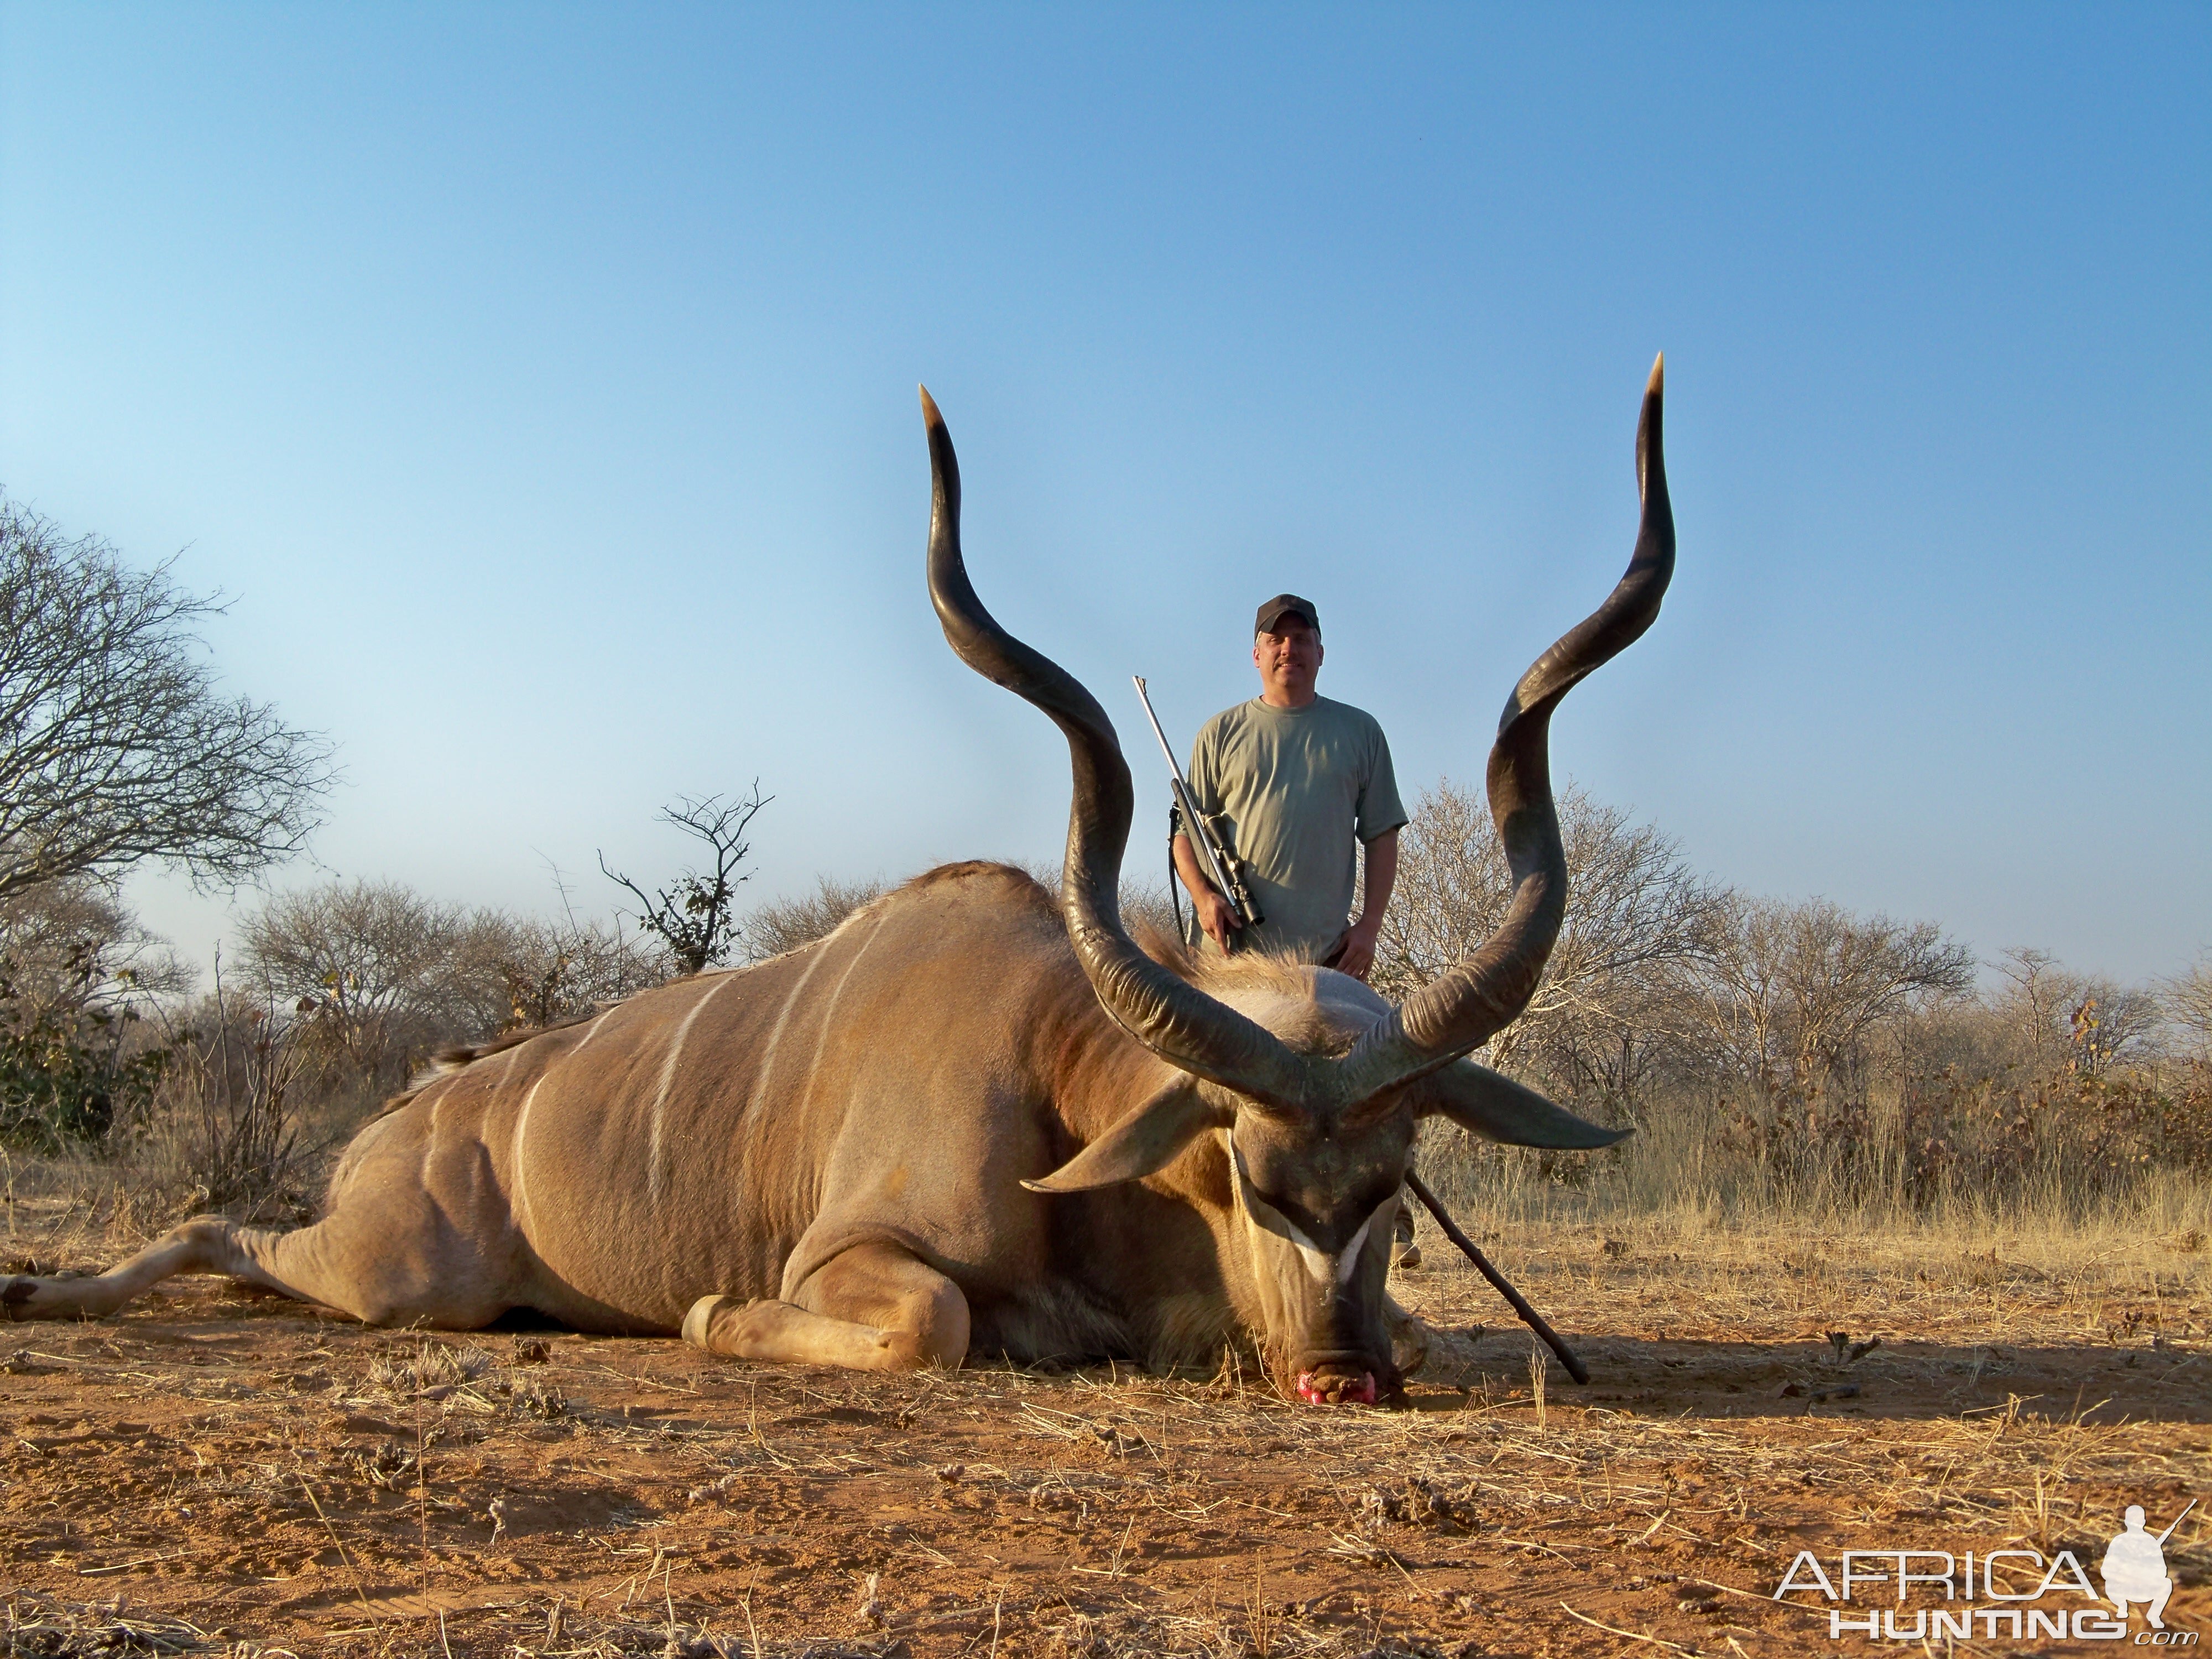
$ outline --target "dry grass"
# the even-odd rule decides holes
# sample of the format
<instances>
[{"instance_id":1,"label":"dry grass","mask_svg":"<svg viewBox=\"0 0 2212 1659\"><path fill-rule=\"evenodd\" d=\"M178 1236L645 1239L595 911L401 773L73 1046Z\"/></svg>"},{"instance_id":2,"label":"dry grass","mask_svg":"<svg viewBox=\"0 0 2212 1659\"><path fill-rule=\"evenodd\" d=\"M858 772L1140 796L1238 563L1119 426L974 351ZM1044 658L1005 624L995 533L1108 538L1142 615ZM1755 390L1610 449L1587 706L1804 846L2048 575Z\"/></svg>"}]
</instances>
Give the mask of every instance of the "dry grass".
<instances>
[{"instance_id":1,"label":"dry grass","mask_svg":"<svg viewBox=\"0 0 2212 1659\"><path fill-rule=\"evenodd\" d=\"M1485 1246L1580 1351L1595 1376L1586 1390L1548 1373L1540 1422L1525 1338L1478 1278L1443 1262L1400 1280L1401 1296L1443 1328L1492 1327L1480 1341L1444 1340L1404 1412L1291 1408L1231 1363L1211 1375L1154 1378L1113 1366L1048 1376L997 1368L896 1378L731 1365L673 1344L536 1335L395 1336L194 1280L113 1322L14 1328L0 1338L0 1409L15 1428L0 1507L0 1573L20 1585L18 1622L85 1621L90 1651L109 1590L131 1592L114 1614L304 1654L1188 1656L1651 1652L1647 1638L1711 1654L1798 1652L1814 1616L1765 1597L1797 1547L2101 1547L2128 1501L2167 1514L2212 1485L2211 1257L2201 1233L1733 1226L1688 1208L1667 1217L1491 1224ZM131 1241L128 1214L68 1206L102 1194L80 1176L18 1198L14 1252L94 1266ZM2183 1584L2168 1622L2207 1623L2211 1534L2199 1512L2168 1546Z\"/></svg>"},{"instance_id":2,"label":"dry grass","mask_svg":"<svg viewBox=\"0 0 2212 1659\"><path fill-rule=\"evenodd\" d=\"M248 1641L234 1641L181 1619L134 1610L119 1596L103 1603L71 1603L34 1593L16 1592L8 1595L0 1635L9 1656L94 1655L124 1656L220 1652L237 1659L252 1659L278 1652Z\"/></svg>"},{"instance_id":3,"label":"dry grass","mask_svg":"<svg viewBox=\"0 0 2212 1659\"><path fill-rule=\"evenodd\" d=\"M2203 1172L2130 1160L2128 1179L2111 1191L2069 1175L2065 1159L2044 1158L2002 1183L1946 1185L1934 1192L1911 1193L1838 1167L1820 1180L1793 1184L1733 1146L1709 1114L1686 1108L1654 1113L1617 1147L1595 1154L1545 1154L1477 1140L1459 1130L1430 1130L1419 1144L1419 1169L1455 1212L1486 1217L1492 1225L1656 1224L1682 1229L1788 1234L1808 1229L1873 1237L1966 1239L2011 1234L2080 1240L2140 1234L2155 1238L2212 1230L2212 1178Z\"/></svg>"},{"instance_id":4,"label":"dry grass","mask_svg":"<svg viewBox=\"0 0 2212 1659\"><path fill-rule=\"evenodd\" d=\"M0 1227L5 1230L0 1253L64 1269L88 1270L108 1265L173 1224L173 1205L150 1194L134 1170L93 1158L40 1158L0 1151Z\"/></svg>"}]
</instances>

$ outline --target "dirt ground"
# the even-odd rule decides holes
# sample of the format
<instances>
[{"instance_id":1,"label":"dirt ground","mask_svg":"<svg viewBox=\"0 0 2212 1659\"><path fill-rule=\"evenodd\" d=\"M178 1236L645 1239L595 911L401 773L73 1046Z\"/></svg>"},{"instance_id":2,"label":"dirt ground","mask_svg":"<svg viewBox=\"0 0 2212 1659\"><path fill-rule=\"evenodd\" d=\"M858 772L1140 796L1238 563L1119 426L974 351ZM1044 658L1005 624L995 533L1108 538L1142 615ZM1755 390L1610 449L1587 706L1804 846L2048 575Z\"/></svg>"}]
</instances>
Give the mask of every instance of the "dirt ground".
<instances>
[{"instance_id":1,"label":"dirt ground","mask_svg":"<svg viewBox=\"0 0 2212 1659\"><path fill-rule=\"evenodd\" d=\"M1842 1549L2072 1549L2092 1573L2127 1504L2144 1504L2154 1531L2212 1489L2212 1261L2198 1233L2174 1240L1810 1238L1652 1225L1540 1229L1495 1241L1501 1262L1586 1359L1594 1382L1578 1389L1554 1366L1534 1390L1528 1337L1475 1274L1442 1261L1400 1279L1401 1298L1443 1328L1490 1328L1447 1342L1401 1410L1287 1407L1231 1364L1212 1377L992 1368L885 1378L718 1362L674 1342L589 1339L554 1332L397 1335L208 1279L179 1280L112 1322L0 1328L0 1601L8 1654L209 1651L256 1655L1577 1655L1863 1652L1863 1634L1833 1642L1818 1592L1769 1597L1800 1549L1834 1571ZM2167 1540L2172 1630L2212 1631L2212 1548L2202 1504ZM1914 1651L2039 1652L2059 1645L1996 1637L1906 1644Z\"/></svg>"}]
</instances>

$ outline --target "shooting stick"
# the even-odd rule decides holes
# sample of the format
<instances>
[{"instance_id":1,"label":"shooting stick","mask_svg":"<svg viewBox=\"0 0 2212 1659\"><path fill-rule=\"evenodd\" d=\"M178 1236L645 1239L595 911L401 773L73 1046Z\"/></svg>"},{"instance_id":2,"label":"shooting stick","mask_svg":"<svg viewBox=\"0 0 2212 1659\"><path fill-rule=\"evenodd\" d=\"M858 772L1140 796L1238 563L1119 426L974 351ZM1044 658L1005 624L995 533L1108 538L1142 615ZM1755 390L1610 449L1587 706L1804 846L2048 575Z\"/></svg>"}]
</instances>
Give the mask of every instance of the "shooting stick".
<instances>
[{"instance_id":1,"label":"shooting stick","mask_svg":"<svg viewBox=\"0 0 2212 1659\"><path fill-rule=\"evenodd\" d=\"M1460 1249L1495 1289L1507 1300L1520 1318L1544 1341L1577 1384L1588 1385L1590 1377L1583 1364L1521 1293L1498 1271L1455 1223L1419 1176L1409 1168L1406 1176L1406 1184L1427 1208L1451 1242Z\"/></svg>"}]
</instances>

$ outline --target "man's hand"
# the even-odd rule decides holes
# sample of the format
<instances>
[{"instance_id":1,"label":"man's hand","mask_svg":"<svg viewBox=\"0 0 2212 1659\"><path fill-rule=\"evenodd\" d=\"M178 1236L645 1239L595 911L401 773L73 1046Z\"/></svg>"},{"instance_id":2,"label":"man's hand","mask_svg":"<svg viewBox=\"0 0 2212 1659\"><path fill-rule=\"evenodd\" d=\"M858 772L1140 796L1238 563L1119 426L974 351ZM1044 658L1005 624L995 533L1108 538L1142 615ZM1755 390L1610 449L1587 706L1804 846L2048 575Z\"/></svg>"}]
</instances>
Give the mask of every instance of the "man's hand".
<instances>
[{"instance_id":1,"label":"man's hand","mask_svg":"<svg viewBox=\"0 0 2212 1659\"><path fill-rule=\"evenodd\" d=\"M1368 916L1364 916L1348 928L1334 964L1338 970L1364 981L1367 980L1373 966L1380 926L1379 915L1370 926Z\"/></svg>"},{"instance_id":2,"label":"man's hand","mask_svg":"<svg viewBox=\"0 0 2212 1659\"><path fill-rule=\"evenodd\" d=\"M1227 955L1229 949L1228 935L1241 926L1233 907L1210 884L1193 896L1200 925L1206 933Z\"/></svg>"},{"instance_id":3,"label":"man's hand","mask_svg":"<svg viewBox=\"0 0 2212 1659\"><path fill-rule=\"evenodd\" d=\"M1361 916L1347 930L1332 965L1345 973L1366 981L1372 968L1382 920L1394 888L1398 862L1399 830L1395 828L1365 842L1365 883Z\"/></svg>"},{"instance_id":4,"label":"man's hand","mask_svg":"<svg viewBox=\"0 0 2212 1659\"><path fill-rule=\"evenodd\" d=\"M1176 871L1190 895L1201 928L1226 955L1229 950L1229 935L1242 926L1232 907L1203 872L1188 836L1179 831L1171 842Z\"/></svg>"}]
</instances>

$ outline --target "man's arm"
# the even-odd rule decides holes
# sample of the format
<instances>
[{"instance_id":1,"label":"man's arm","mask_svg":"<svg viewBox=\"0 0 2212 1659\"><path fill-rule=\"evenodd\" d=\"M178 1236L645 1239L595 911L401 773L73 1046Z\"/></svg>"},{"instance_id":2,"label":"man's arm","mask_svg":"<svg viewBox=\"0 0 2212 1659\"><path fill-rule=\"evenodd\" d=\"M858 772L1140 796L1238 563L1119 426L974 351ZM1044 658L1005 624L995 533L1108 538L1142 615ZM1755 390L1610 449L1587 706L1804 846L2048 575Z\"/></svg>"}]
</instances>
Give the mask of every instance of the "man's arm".
<instances>
[{"instance_id":1,"label":"man's arm","mask_svg":"<svg viewBox=\"0 0 2212 1659\"><path fill-rule=\"evenodd\" d=\"M1343 972L1365 981L1370 973L1383 915L1392 893L1397 872L1399 829L1391 829L1365 844L1364 887L1361 915L1349 928L1336 966Z\"/></svg>"},{"instance_id":2,"label":"man's arm","mask_svg":"<svg viewBox=\"0 0 2212 1659\"><path fill-rule=\"evenodd\" d=\"M1231 934L1242 925L1226 896L1213 885L1204 859L1190 838L1197 826L1186 824L1173 838L1172 854L1177 874L1191 897L1202 930L1226 955ZM1215 743L1220 716L1217 715L1194 735L1186 780L1194 805L1200 812L1218 812L1221 806Z\"/></svg>"},{"instance_id":3,"label":"man's arm","mask_svg":"<svg viewBox=\"0 0 2212 1659\"><path fill-rule=\"evenodd\" d=\"M1241 926L1233 908L1212 884L1187 834L1178 831L1171 843L1176 872L1191 896L1202 929L1225 953L1228 948L1227 934Z\"/></svg>"}]
</instances>

